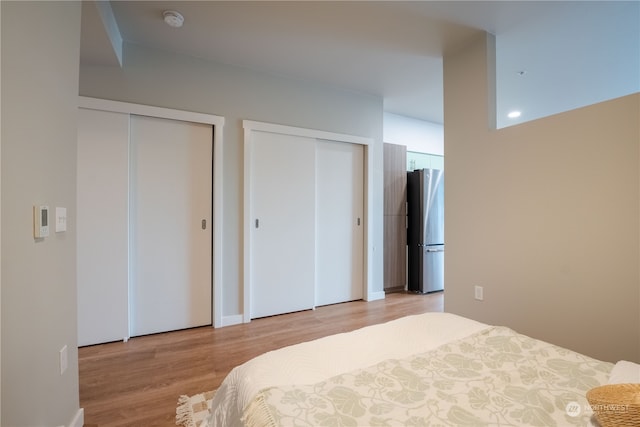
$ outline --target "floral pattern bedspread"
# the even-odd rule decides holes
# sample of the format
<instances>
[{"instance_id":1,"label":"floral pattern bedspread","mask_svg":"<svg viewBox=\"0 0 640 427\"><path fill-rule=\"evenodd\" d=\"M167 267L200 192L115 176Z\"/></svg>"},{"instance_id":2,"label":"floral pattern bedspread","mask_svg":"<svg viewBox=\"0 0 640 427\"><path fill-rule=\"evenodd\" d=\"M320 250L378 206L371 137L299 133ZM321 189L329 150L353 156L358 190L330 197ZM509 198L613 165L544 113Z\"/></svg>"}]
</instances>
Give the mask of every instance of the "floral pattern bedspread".
<instances>
[{"instance_id":1,"label":"floral pattern bedspread","mask_svg":"<svg viewBox=\"0 0 640 427\"><path fill-rule=\"evenodd\" d=\"M262 390L246 409L243 420L247 426L505 426L550 426L589 426L592 414L585 397L587 389L606 383L613 365L517 333L505 327L491 327L461 340L455 341L428 352L400 360L389 359L373 366L337 376L313 385L275 387Z\"/></svg>"}]
</instances>

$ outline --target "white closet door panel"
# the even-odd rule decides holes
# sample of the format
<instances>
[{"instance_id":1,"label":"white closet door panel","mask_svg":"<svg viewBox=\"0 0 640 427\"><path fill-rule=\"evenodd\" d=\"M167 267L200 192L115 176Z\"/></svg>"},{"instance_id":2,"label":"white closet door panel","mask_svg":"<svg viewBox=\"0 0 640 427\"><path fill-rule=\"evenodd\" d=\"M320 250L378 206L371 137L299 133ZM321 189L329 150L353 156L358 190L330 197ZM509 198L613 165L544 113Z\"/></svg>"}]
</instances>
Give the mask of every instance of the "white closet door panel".
<instances>
[{"instance_id":1,"label":"white closet door panel","mask_svg":"<svg viewBox=\"0 0 640 427\"><path fill-rule=\"evenodd\" d=\"M83 346L125 339L128 335L128 168L129 115L81 108L79 112L77 149L77 235L78 345Z\"/></svg>"},{"instance_id":2,"label":"white closet door panel","mask_svg":"<svg viewBox=\"0 0 640 427\"><path fill-rule=\"evenodd\" d=\"M316 241L317 247L316 280L316 305L323 305L355 300L363 299L364 255L364 151L361 145L320 140L317 145L316 158L316 198L317 226Z\"/></svg>"},{"instance_id":3,"label":"white closet door panel","mask_svg":"<svg viewBox=\"0 0 640 427\"><path fill-rule=\"evenodd\" d=\"M250 281L251 285L251 317L255 318L313 308L314 302L315 218L314 197L315 177L314 167L315 139L263 132L253 132L251 146L251 255Z\"/></svg>"},{"instance_id":4,"label":"white closet door panel","mask_svg":"<svg viewBox=\"0 0 640 427\"><path fill-rule=\"evenodd\" d=\"M212 127L208 125L139 116L131 116L131 218L132 274L131 297L132 336L211 324L211 293L212 233L211 228L212 188Z\"/></svg>"}]
</instances>

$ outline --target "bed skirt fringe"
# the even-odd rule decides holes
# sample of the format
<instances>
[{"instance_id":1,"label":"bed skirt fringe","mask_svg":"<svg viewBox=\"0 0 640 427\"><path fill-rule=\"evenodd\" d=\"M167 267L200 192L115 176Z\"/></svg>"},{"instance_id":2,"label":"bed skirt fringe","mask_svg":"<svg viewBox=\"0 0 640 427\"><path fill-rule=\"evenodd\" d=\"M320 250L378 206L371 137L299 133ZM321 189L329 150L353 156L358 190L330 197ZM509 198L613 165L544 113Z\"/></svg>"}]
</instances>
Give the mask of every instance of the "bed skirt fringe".
<instances>
[{"instance_id":1,"label":"bed skirt fringe","mask_svg":"<svg viewBox=\"0 0 640 427\"><path fill-rule=\"evenodd\" d=\"M265 401L264 396L261 391L245 409L242 418L243 425L246 427L277 427L276 422L272 416Z\"/></svg>"},{"instance_id":2,"label":"bed skirt fringe","mask_svg":"<svg viewBox=\"0 0 640 427\"><path fill-rule=\"evenodd\" d=\"M176 425L181 425L185 427L196 427L195 423L193 419L193 411L190 402L190 397L186 395L181 395L178 400L178 406L176 410Z\"/></svg>"}]
</instances>

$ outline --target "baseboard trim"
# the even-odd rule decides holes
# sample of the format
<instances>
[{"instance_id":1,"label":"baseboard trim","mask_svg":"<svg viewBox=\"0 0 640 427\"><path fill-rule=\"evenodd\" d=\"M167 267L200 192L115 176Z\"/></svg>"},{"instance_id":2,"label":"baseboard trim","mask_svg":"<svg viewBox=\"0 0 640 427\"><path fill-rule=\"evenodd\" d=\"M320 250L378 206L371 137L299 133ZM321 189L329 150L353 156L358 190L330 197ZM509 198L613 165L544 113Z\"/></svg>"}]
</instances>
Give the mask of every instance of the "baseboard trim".
<instances>
[{"instance_id":1,"label":"baseboard trim","mask_svg":"<svg viewBox=\"0 0 640 427\"><path fill-rule=\"evenodd\" d=\"M385 299L385 292L383 291L378 291L376 292L370 292L367 297L366 301L373 301L378 300Z\"/></svg>"},{"instance_id":2,"label":"baseboard trim","mask_svg":"<svg viewBox=\"0 0 640 427\"><path fill-rule=\"evenodd\" d=\"M84 409L80 408L77 412L72 421L69 427L83 427L84 423Z\"/></svg>"},{"instance_id":3,"label":"baseboard trim","mask_svg":"<svg viewBox=\"0 0 640 427\"><path fill-rule=\"evenodd\" d=\"M391 293L395 293L406 292L407 291L406 286L407 285L400 285L402 286L398 286L386 288L385 287L384 292L387 294Z\"/></svg>"},{"instance_id":4,"label":"baseboard trim","mask_svg":"<svg viewBox=\"0 0 640 427\"><path fill-rule=\"evenodd\" d=\"M221 322L221 327L237 325L238 324L242 324L243 322L243 315L239 314L238 315L224 316L222 317Z\"/></svg>"}]
</instances>

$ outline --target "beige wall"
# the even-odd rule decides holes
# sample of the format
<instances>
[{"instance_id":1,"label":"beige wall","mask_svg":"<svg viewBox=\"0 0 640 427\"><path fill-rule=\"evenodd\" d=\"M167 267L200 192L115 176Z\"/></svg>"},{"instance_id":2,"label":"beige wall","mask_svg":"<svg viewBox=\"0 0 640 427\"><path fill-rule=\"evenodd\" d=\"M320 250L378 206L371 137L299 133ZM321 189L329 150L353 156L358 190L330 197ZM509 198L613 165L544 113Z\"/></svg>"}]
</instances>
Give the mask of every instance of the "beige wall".
<instances>
[{"instance_id":1,"label":"beige wall","mask_svg":"<svg viewBox=\"0 0 640 427\"><path fill-rule=\"evenodd\" d=\"M522 333L609 361L624 359L640 362L640 311L639 248L640 188L639 183L640 93L496 131L488 129L491 86L492 36L487 36L466 49L444 58L445 94L446 235L447 253L445 262L446 310L493 324L507 325ZM484 286L484 301L474 301L474 285Z\"/></svg>"},{"instance_id":2,"label":"beige wall","mask_svg":"<svg viewBox=\"0 0 640 427\"><path fill-rule=\"evenodd\" d=\"M383 107L381 98L312 84L305 82L214 63L192 57L177 55L132 45L125 45L123 69L114 67L82 66L80 74L80 95L212 114L225 117L224 141L224 157L223 316L242 314L242 179L243 175L242 120L247 119L374 138L376 144L371 148L374 159L374 244L379 249L374 252L373 268L374 272L373 291L382 291L382 129Z\"/></svg>"},{"instance_id":3,"label":"beige wall","mask_svg":"<svg viewBox=\"0 0 640 427\"><path fill-rule=\"evenodd\" d=\"M76 2L3 2L2 7L2 94L1 235L2 327L1 335L2 363L2 426L48 426L69 425L79 410L77 353L76 346L76 292L75 263L76 251L74 222L76 189L75 173L76 161L76 114L80 33L80 4ZM65 206L68 214L68 232L57 235L52 229L49 237L40 242L34 241L32 231L32 204L48 203L50 207ZM65 344L68 348L68 369L64 375L59 374L59 351Z\"/></svg>"}]
</instances>

